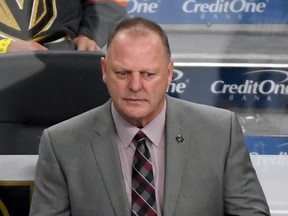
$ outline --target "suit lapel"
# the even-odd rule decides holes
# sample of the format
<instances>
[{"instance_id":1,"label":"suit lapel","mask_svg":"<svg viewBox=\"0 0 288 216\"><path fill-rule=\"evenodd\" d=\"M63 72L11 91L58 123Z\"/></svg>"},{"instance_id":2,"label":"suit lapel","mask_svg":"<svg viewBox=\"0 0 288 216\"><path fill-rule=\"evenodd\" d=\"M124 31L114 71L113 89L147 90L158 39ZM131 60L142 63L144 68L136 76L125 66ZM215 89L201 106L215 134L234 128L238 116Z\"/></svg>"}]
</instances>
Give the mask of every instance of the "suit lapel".
<instances>
[{"instance_id":1,"label":"suit lapel","mask_svg":"<svg viewBox=\"0 0 288 216\"><path fill-rule=\"evenodd\" d=\"M187 156L187 145L190 141L190 131L185 127L181 126L181 121L183 118L179 119L180 116L176 116L177 114L176 106L174 106L174 101L168 100L167 106L166 127L166 160L165 177L164 200L163 215L168 216L174 215L173 214L175 207L180 190L183 175L184 171L185 163Z\"/></svg>"},{"instance_id":2,"label":"suit lapel","mask_svg":"<svg viewBox=\"0 0 288 216\"><path fill-rule=\"evenodd\" d=\"M104 112L100 115L101 120L97 124L96 129L98 136L93 140L92 145L96 161L100 170L108 194L114 209L115 215L120 216L125 216L130 214L130 212L125 186L121 165L121 163L118 148L116 142L116 134L113 123L110 110L110 106L106 105Z\"/></svg>"},{"instance_id":3,"label":"suit lapel","mask_svg":"<svg viewBox=\"0 0 288 216\"><path fill-rule=\"evenodd\" d=\"M165 176L164 207L163 211L165 216L173 215L174 210L180 190L187 154L187 144L189 141L189 132L182 128L175 128L174 126L174 130L168 129L166 136L166 167ZM184 140L184 142L177 141L176 138L179 134Z\"/></svg>"}]
</instances>

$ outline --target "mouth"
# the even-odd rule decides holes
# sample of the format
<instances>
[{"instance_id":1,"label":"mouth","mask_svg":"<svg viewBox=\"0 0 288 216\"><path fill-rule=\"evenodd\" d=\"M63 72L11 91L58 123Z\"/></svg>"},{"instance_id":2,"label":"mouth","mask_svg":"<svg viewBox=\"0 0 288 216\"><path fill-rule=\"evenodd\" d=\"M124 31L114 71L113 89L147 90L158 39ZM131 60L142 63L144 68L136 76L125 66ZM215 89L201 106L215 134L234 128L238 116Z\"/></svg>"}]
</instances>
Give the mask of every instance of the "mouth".
<instances>
[{"instance_id":1,"label":"mouth","mask_svg":"<svg viewBox=\"0 0 288 216\"><path fill-rule=\"evenodd\" d=\"M141 102L145 102L146 100L145 99L133 98L124 98L125 101L135 103Z\"/></svg>"}]
</instances>

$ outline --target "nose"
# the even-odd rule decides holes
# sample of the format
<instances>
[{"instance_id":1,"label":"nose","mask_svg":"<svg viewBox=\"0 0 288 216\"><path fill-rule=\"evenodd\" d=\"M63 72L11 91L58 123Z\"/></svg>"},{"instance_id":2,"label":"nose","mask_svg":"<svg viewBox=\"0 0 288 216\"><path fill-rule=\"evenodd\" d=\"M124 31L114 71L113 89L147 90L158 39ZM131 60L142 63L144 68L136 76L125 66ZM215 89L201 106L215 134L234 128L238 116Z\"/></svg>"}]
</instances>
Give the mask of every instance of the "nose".
<instances>
[{"instance_id":1,"label":"nose","mask_svg":"<svg viewBox=\"0 0 288 216\"><path fill-rule=\"evenodd\" d=\"M129 89L132 91L136 92L142 89L143 84L142 82L142 78L140 73L132 73L129 80Z\"/></svg>"}]
</instances>

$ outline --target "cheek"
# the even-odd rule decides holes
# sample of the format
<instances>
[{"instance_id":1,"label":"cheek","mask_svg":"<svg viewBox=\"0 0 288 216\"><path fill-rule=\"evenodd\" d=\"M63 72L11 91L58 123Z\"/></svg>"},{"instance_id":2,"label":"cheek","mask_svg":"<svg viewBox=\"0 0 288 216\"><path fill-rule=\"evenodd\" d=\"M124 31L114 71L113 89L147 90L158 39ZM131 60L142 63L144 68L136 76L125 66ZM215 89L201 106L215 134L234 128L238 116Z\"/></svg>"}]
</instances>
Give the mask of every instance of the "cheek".
<instances>
[{"instance_id":1,"label":"cheek","mask_svg":"<svg viewBox=\"0 0 288 216\"><path fill-rule=\"evenodd\" d=\"M156 83L155 83L152 85L146 88L146 92L150 92L147 94L149 94L151 99L153 99L155 103L157 103L161 100L162 100L165 94L166 94L167 84L166 82L161 81Z\"/></svg>"},{"instance_id":2,"label":"cheek","mask_svg":"<svg viewBox=\"0 0 288 216\"><path fill-rule=\"evenodd\" d=\"M121 83L117 81L112 80L114 79L108 79L110 80L106 83L111 95L112 96L121 95L125 88L125 86Z\"/></svg>"}]
</instances>

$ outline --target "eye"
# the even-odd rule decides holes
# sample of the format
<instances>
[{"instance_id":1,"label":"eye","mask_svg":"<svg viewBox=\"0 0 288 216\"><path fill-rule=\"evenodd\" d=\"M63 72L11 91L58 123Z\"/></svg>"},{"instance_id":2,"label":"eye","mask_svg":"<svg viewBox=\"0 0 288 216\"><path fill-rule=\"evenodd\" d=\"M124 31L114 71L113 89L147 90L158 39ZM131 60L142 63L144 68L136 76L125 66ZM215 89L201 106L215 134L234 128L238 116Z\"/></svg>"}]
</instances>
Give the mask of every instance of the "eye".
<instances>
[{"instance_id":1,"label":"eye","mask_svg":"<svg viewBox=\"0 0 288 216\"><path fill-rule=\"evenodd\" d=\"M150 80L154 78L156 75L156 73L150 72L142 72L141 74L143 75L146 80Z\"/></svg>"},{"instance_id":2,"label":"eye","mask_svg":"<svg viewBox=\"0 0 288 216\"><path fill-rule=\"evenodd\" d=\"M116 71L115 73L117 78L122 79L124 79L128 77L128 72L126 71Z\"/></svg>"}]
</instances>

